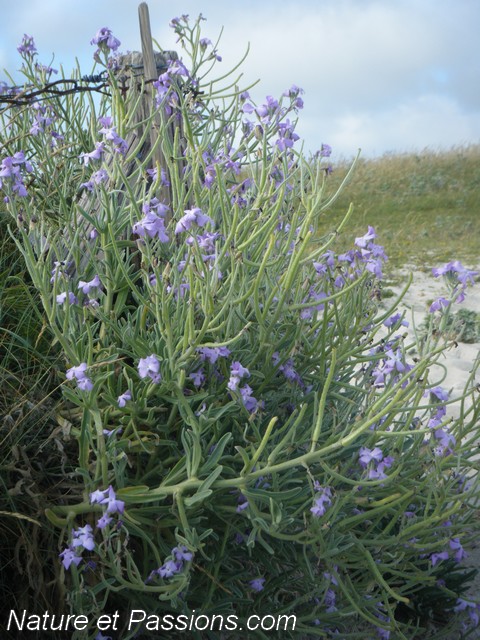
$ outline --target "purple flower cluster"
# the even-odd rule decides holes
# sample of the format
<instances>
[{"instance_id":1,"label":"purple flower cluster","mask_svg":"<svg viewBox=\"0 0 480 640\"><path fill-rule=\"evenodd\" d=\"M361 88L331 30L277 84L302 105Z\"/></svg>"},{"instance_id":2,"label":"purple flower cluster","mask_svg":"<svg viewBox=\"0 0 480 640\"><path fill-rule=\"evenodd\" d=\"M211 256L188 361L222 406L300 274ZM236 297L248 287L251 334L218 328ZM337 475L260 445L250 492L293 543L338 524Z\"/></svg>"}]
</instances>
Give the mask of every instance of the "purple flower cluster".
<instances>
[{"instance_id":1,"label":"purple flower cluster","mask_svg":"<svg viewBox=\"0 0 480 640\"><path fill-rule=\"evenodd\" d=\"M98 118L99 124L103 125L99 128L99 133L103 134L105 141L113 144L114 151L123 155L125 155L127 148L127 144L125 140L118 135L116 128L113 124L113 119L108 116Z\"/></svg>"},{"instance_id":2,"label":"purple flower cluster","mask_svg":"<svg viewBox=\"0 0 480 640\"><path fill-rule=\"evenodd\" d=\"M303 298L302 305L310 304L301 309L300 314L301 319L309 320L315 317L315 312L324 311L322 299L328 297L326 291L333 285L335 289L341 290L347 283L355 281L366 271L370 272L375 278L379 279L383 277L382 267L384 262L388 259L382 247L373 241L376 237L375 229L369 225L366 235L355 238L355 248L336 257L331 250L322 255L320 259L312 263L318 277L317 281L309 286L307 297ZM395 316L391 322L395 320Z\"/></svg>"},{"instance_id":3,"label":"purple flower cluster","mask_svg":"<svg viewBox=\"0 0 480 640\"><path fill-rule=\"evenodd\" d=\"M200 47L204 52L208 47L212 47L212 51L209 54L209 58L213 58L217 61L220 62L222 61L222 57L218 54L217 50L213 48L213 44L209 38L201 38L199 42Z\"/></svg>"},{"instance_id":4,"label":"purple flower cluster","mask_svg":"<svg viewBox=\"0 0 480 640\"><path fill-rule=\"evenodd\" d=\"M436 445L434 449L435 454L439 456L444 455L451 454L456 444L456 438L447 430L446 425L441 426L446 414L446 407L444 403L449 399L449 392L440 387L430 388L430 393L435 403L427 426L433 430L434 441Z\"/></svg>"},{"instance_id":5,"label":"purple flower cluster","mask_svg":"<svg viewBox=\"0 0 480 640\"><path fill-rule=\"evenodd\" d=\"M455 561L459 563L468 556L464 549L458 537L454 537L449 540L449 547L450 551L446 550L430 554L429 558L433 567L439 562L447 560L450 558L450 553L453 552L452 556ZM450 521L445 524L449 525Z\"/></svg>"},{"instance_id":6,"label":"purple flower cluster","mask_svg":"<svg viewBox=\"0 0 480 640\"><path fill-rule=\"evenodd\" d=\"M142 212L144 217L138 222L134 224L132 229L133 233L143 238L146 235L151 238L159 237L160 242L165 243L169 241L165 226L165 216L169 210L167 206L159 201L156 197L151 200L142 206Z\"/></svg>"},{"instance_id":7,"label":"purple flower cluster","mask_svg":"<svg viewBox=\"0 0 480 640\"><path fill-rule=\"evenodd\" d=\"M331 504L332 500L332 491L330 487L322 487L317 480L315 481L314 486L316 492L314 498L314 505L310 509L311 513L316 517L322 517L325 513L328 508Z\"/></svg>"},{"instance_id":8,"label":"purple flower cluster","mask_svg":"<svg viewBox=\"0 0 480 640\"><path fill-rule=\"evenodd\" d=\"M171 184L168 178L168 174L164 168L160 168L160 183L162 186L169 187ZM151 169L147 169L146 173L153 182L156 182L158 178L158 170L156 167Z\"/></svg>"},{"instance_id":9,"label":"purple flower cluster","mask_svg":"<svg viewBox=\"0 0 480 640\"><path fill-rule=\"evenodd\" d=\"M19 151L12 156L3 159L0 166L0 189L4 189L7 185L13 194L15 194L20 197L27 197L27 192L21 171L22 164L26 173L31 173L33 169L32 165L26 159L23 151ZM8 201L8 195L6 199Z\"/></svg>"},{"instance_id":10,"label":"purple flower cluster","mask_svg":"<svg viewBox=\"0 0 480 640\"><path fill-rule=\"evenodd\" d=\"M115 51L118 49L121 43L117 38L113 36L111 29L105 27L101 27L89 43L98 47L94 54L94 58L98 60L99 55L101 52L108 53Z\"/></svg>"},{"instance_id":11,"label":"purple flower cluster","mask_svg":"<svg viewBox=\"0 0 480 640\"><path fill-rule=\"evenodd\" d=\"M277 129L278 133L278 137L275 143L280 151L284 151L293 147L294 143L300 139L299 135L294 132L295 124L291 123L289 119L284 122L280 122Z\"/></svg>"},{"instance_id":12,"label":"purple flower cluster","mask_svg":"<svg viewBox=\"0 0 480 640\"><path fill-rule=\"evenodd\" d=\"M396 383L400 377L412 369L412 366L405 362L405 356L401 348L396 346L397 342L387 342L386 344L372 351L372 355L382 353L383 357L377 361L372 373L373 381L373 386L377 387L383 387L389 383Z\"/></svg>"},{"instance_id":13,"label":"purple flower cluster","mask_svg":"<svg viewBox=\"0 0 480 640\"><path fill-rule=\"evenodd\" d=\"M241 108L244 114L249 115L254 114L258 120L256 124L247 118L243 122L244 135L250 135L253 131L257 138L262 138L265 132L265 128L274 127L278 136L274 143L280 151L289 151L300 137L295 132L295 123L290 122L289 118L283 119L291 110L296 112L304 106L303 100L300 96L304 91L296 85L292 85L289 89L283 92L283 96L290 98L290 105L287 107L283 107L280 102L270 95L266 96L266 100L264 104L256 106L252 103L248 92L244 92L240 98L242 103Z\"/></svg>"},{"instance_id":14,"label":"purple flower cluster","mask_svg":"<svg viewBox=\"0 0 480 640\"><path fill-rule=\"evenodd\" d=\"M250 377L250 373L248 369L242 366L239 361L234 361L231 365L229 382L227 384L228 389L235 391L237 390L241 379L246 376L246 377Z\"/></svg>"},{"instance_id":15,"label":"purple flower cluster","mask_svg":"<svg viewBox=\"0 0 480 640\"><path fill-rule=\"evenodd\" d=\"M23 56L27 58L31 58L38 53L37 51L33 37L26 34L24 34L21 44L17 47L17 51Z\"/></svg>"},{"instance_id":16,"label":"purple flower cluster","mask_svg":"<svg viewBox=\"0 0 480 640\"><path fill-rule=\"evenodd\" d=\"M286 379L290 382L298 384L301 388L305 388L305 384L295 368L293 359L289 358L287 361L279 366L278 371L282 373ZM272 356L275 366L277 366L280 362L280 355L278 352L274 352Z\"/></svg>"},{"instance_id":17,"label":"purple flower cluster","mask_svg":"<svg viewBox=\"0 0 480 640\"><path fill-rule=\"evenodd\" d=\"M239 385L243 377L250 377L250 371L238 361L234 361L231 365L230 372L230 377L226 387L231 391L238 391L242 402L245 408L251 413L264 406L263 401L259 401L254 397L252 388L247 384L240 388ZM202 361L207 361L211 364L215 365L219 357L228 357L231 353L229 349L225 347L198 347L197 351L200 355ZM194 381L195 386L199 387L205 382L206 378L205 373L203 369L199 369L188 376ZM218 370L214 369L214 373L219 380L223 380L223 377Z\"/></svg>"},{"instance_id":18,"label":"purple flower cluster","mask_svg":"<svg viewBox=\"0 0 480 640\"><path fill-rule=\"evenodd\" d=\"M116 153L125 154L127 150L127 142L119 136L116 130L111 117L107 116L98 118L100 126L99 133L103 134L105 140L95 143L95 150L88 152L84 152L79 155L79 159L82 160L84 165L88 166L91 161L101 161L105 152L111 148ZM92 192L95 184L99 184L107 181L108 175L105 169L101 169L92 175L89 181L81 184L81 186L86 188Z\"/></svg>"},{"instance_id":19,"label":"purple flower cluster","mask_svg":"<svg viewBox=\"0 0 480 640\"><path fill-rule=\"evenodd\" d=\"M258 401L253 395L253 391L251 387L247 384L239 389L240 393L243 404L247 411L251 413L255 412L258 409L263 407L264 405L263 401Z\"/></svg>"},{"instance_id":20,"label":"purple flower cluster","mask_svg":"<svg viewBox=\"0 0 480 640\"><path fill-rule=\"evenodd\" d=\"M29 133L34 136L37 136L49 129L54 122L56 117L50 106L46 106L39 102L35 102L31 107L30 115L33 117L33 123L30 129ZM51 143L53 147L58 140L62 140L63 136L50 129Z\"/></svg>"},{"instance_id":21,"label":"purple flower cluster","mask_svg":"<svg viewBox=\"0 0 480 640\"><path fill-rule=\"evenodd\" d=\"M163 565L157 569L152 571L147 579L147 582L152 580L156 576L163 578L170 578L179 573L183 570L185 562L190 562L193 558L193 553L187 549L187 547L183 545L172 548L171 557L165 561Z\"/></svg>"},{"instance_id":22,"label":"purple flower cluster","mask_svg":"<svg viewBox=\"0 0 480 640\"><path fill-rule=\"evenodd\" d=\"M462 598L457 598L456 605L453 610L456 613L460 612L467 611L471 622L473 627L478 627L480 619L480 603L476 603L471 601L468 601Z\"/></svg>"},{"instance_id":23,"label":"purple flower cluster","mask_svg":"<svg viewBox=\"0 0 480 640\"><path fill-rule=\"evenodd\" d=\"M111 523L113 519L110 515L116 513L123 514L125 506L124 501L117 499L116 494L111 484L106 490L97 490L91 493L90 494L90 504L99 504L104 508L104 512L97 522L97 527L101 530Z\"/></svg>"},{"instance_id":24,"label":"purple flower cluster","mask_svg":"<svg viewBox=\"0 0 480 640\"><path fill-rule=\"evenodd\" d=\"M180 101L179 95L175 88L174 76L183 76L192 80L189 72L181 60L169 60L167 71L159 75L159 79L152 84L156 90L156 107L164 109L166 115L170 116L174 110L178 108Z\"/></svg>"},{"instance_id":25,"label":"purple flower cluster","mask_svg":"<svg viewBox=\"0 0 480 640\"><path fill-rule=\"evenodd\" d=\"M69 368L66 372L66 377L69 381L75 379L77 382L77 387L84 391L91 391L93 388L93 384L90 378L86 374L86 372L88 367L86 363L81 363L80 365Z\"/></svg>"},{"instance_id":26,"label":"purple flower cluster","mask_svg":"<svg viewBox=\"0 0 480 640\"><path fill-rule=\"evenodd\" d=\"M92 525L86 524L85 526L72 530L72 540L70 544L59 556L65 569L68 570L72 564L79 565L82 560L81 554L84 550L93 551L95 547ZM124 502L117 499L113 489L110 485L109 488L103 491L99 490L90 493L90 504L101 504L104 508L104 514L97 522L97 528L102 529L112 522L112 518L110 514L124 512Z\"/></svg>"},{"instance_id":27,"label":"purple flower cluster","mask_svg":"<svg viewBox=\"0 0 480 640\"><path fill-rule=\"evenodd\" d=\"M205 151L201 154L205 163L205 171L204 186L209 189L212 187L216 180L216 167L221 168L224 173L232 172L231 173L236 176L240 175L241 169L240 155L236 156L237 152L234 150L230 150L229 153L223 151L213 157L210 151Z\"/></svg>"},{"instance_id":28,"label":"purple flower cluster","mask_svg":"<svg viewBox=\"0 0 480 640\"><path fill-rule=\"evenodd\" d=\"M59 556L65 569L68 570L73 562L77 567L82 560L81 554L83 550L87 550L91 551L95 548L95 544L92 527L88 524L83 527L76 529L72 529L72 540L69 546L60 553Z\"/></svg>"},{"instance_id":29,"label":"purple flower cluster","mask_svg":"<svg viewBox=\"0 0 480 640\"><path fill-rule=\"evenodd\" d=\"M393 456L385 456L379 446L372 449L365 447L361 447L359 451L359 462L363 469L368 469L367 475L368 479L373 480L386 479L387 477L385 470L391 467L394 461Z\"/></svg>"},{"instance_id":30,"label":"purple flower cluster","mask_svg":"<svg viewBox=\"0 0 480 640\"><path fill-rule=\"evenodd\" d=\"M453 287L452 296L454 302L460 303L464 301L466 288L470 284L474 284L474 279L479 272L467 269L460 261L456 260L445 264L440 267L431 269L434 277L444 276L449 284ZM449 305L450 301L443 297L439 297L432 304L430 308L430 312L440 311Z\"/></svg>"}]
</instances>

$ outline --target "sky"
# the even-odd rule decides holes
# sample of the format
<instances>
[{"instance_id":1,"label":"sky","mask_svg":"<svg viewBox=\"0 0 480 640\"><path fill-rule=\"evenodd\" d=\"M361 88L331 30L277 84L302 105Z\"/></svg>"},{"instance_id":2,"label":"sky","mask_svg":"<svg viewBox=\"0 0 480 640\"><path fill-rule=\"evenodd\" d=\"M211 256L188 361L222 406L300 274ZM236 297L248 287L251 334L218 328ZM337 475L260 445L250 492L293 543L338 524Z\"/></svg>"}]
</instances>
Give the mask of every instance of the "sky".
<instances>
[{"instance_id":1,"label":"sky","mask_svg":"<svg viewBox=\"0 0 480 640\"><path fill-rule=\"evenodd\" d=\"M314 153L324 142L333 148L333 158L351 158L360 150L363 157L377 157L385 154L447 149L456 146L480 143L480 0L243 0L236 2L225 0L179 0L169 3L164 0L150 0L148 4L153 37L166 49L181 51L169 23L173 17L188 14L193 22L200 13L205 17L201 34L214 42L223 26L223 35L218 47L222 59L218 70L227 70L239 61L249 44L249 55L242 66L244 86L260 81L250 93L259 104L267 95L278 97L293 84L303 88L305 108L300 112L297 127L307 153ZM89 42L100 27L109 27L121 42L121 51L141 50L138 22L138 0L19 0L2 4L2 20L0 24L0 80L6 80L3 69L12 73L22 65L16 49L25 33L34 37L40 62L70 70L78 57L82 71L91 73L93 48Z\"/></svg>"}]
</instances>

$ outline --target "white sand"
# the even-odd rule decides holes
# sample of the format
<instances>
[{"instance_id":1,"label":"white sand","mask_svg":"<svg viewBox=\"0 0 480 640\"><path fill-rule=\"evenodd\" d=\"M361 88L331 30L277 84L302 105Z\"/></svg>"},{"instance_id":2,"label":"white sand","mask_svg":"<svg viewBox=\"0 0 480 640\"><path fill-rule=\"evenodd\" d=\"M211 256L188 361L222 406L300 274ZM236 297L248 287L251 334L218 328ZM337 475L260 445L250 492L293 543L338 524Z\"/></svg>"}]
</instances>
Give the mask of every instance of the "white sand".
<instances>
[{"instance_id":1,"label":"white sand","mask_svg":"<svg viewBox=\"0 0 480 640\"><path fill-rule=\"evenodd\" d=\"M415 267L407 267L397 272L403 283L407 282L409 273L413 273L413 281L408 291L400 305L400 309L406 311L405 319L411 324L406 330L409 334L413 336L413 326L419 327L423 320L429 313L429 309L431 302L441 296L448 298L448 289L442 277L435 278L431 273L422 271ZM480 341L473 344L458 342L458 346L453 346L442 355L439 361L446 367L446 376L441 384L442 388L447 389L450 393L451 399L460 396L464 391L472 371L474 363L480 352ZM451 310L455 312L463 308L480 313L480 281L467 288L464 302L460 304L454 304ZM431 382L444 376L445 372L438 367L432 369L430 376ZM449 405L448 410L449 415L458 415L454 405ZM474 384L480 384L480 366L474 378ZM401 292L402 285L392 287L396 294ZM480 402L480 392L474 396L476 401ZM480 265L474 269L480 273Z\"/></svg>"},{"instance_id":2,"label":"white sand","mask_svg":"<svg viewBox=\"0 0 480 640\"><path fill-rule=\"evenodd\" d=\"M442 277L436 278L431 275L431 271L426 273L415 267L402 269L398 274L406 284L409 272L413 274L413 281L405 297L400 305L400 310L406 310L405 319L410 322L410 327L406 331L413 335L413 319L417 328L428 313L431 302L441 296L447 297L447 287ZM455 398L463 393L473 367L475 360L479 355L480 349L480 342L469 344L459 342L457 347L450 348L440 360L446 368L447 374L441 386L451 392L451 397ZM463 308L480 313L480 280L467 288L464 303L453 305L453 312ZM480 543L468 550L468 556L464 566L480 568ZM478 602L480 590L480 571L464 597ZM452 404L447 407L447 415L458 417L458 405ZM446 640L458 640L462 637L460 629L451 633ZM468 638L480 640L480 625ZM474 384L480 384L480 366L475 373ZM474 392L474 402L480 402L480 393ZM402 290L402 286L394 286L393 290L398 294ZM480 273L480 266L468 266ZM432 369L431 376L436 375L436 371ZM470 400L465 406L472 405Z\"/></svg>"}]
</instances>

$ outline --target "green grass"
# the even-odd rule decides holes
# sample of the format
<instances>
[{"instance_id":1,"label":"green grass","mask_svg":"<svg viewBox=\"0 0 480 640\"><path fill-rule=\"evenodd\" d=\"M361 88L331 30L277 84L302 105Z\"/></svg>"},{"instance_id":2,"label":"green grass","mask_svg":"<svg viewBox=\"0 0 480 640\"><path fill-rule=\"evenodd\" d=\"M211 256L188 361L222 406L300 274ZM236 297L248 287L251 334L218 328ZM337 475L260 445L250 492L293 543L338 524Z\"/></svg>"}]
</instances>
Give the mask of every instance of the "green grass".
<instances>
[{"instance_id":1,"label":"green grass","mask_svg":"<svg viewBox=\"0 0 480 640\"><path fill-rule=\"evenodd\" d=\"M55 415L60 398L57 373L58 350L52 348L52 339L44 320L39 297L31 283L20 255L8 232L6 219L0 212L0 577L0 613L4 603L11 603L12 607L28 608L30 602L36 601L47 610L52 608L58 599L55 575L59 573L56 561L56 539L44 515L45 507L57 500L58 488L69 470L65 465L66 456Z\"/></svg>"},{"instance_id":2,"label":"green grass","mask_svg":"<svg viewBox=\"0 0 480 640\"><path fill-rule=\"evenodd\" d=\"M53 610L60 600L56 540L44 516L45 507L58 501L59 487L69 483L69 448L59 429L56 419L57 407L61 401L57 386L58 353L53 350L38 296L30 283L20 256L6 229L6 222L0 211L0 494L0 597L19 610L35 599L47 610ZM393 268L411 263L427 267L457 258L472 267L480 262L480 146L471 146L440 153L426 152L415 155L393 155L374 160L360 160L344 191L325 215L325 231L330 231L338 225L350 204L354 203L354 214L339 239L336 249L351 248L353 238L364 234L369 224L378 231L378 242L384 245ZM332 194L348 170L348 165L339 165L328 178L328 188Z\"/></svg>"},{"instance_id":3,"label":"green grass","mask_svg":"<svg viewBox=\"0 0 480 640\"><path fill-rule=\"evenodd\" d=\"M354 206L353 215L339 242L350 248L352 237L363 235L369 225L374 226L378 234L378 242L385 247L392 268L409 264L429 267L454 259L459 259L469 266L479 265L480 259L480 145L473 145L442 152L425 151L417 154L388 155L372 160L359 160L344 190L326 214L326 227L337 226L351 202ZM341 163L328 178L331 193L340 184L350 167Z\"/></svg>"}]
</instances>

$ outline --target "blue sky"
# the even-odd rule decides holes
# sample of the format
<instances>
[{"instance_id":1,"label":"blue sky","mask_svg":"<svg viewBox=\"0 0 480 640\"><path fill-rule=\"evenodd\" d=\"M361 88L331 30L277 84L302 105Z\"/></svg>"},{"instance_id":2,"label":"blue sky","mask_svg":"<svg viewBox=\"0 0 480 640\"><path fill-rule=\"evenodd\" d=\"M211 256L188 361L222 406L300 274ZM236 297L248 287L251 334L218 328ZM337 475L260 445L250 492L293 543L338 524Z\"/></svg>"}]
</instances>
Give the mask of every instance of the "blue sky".
<instances>
[{"instance_id":1,"label":"blue sky","mask_svg":"<svg viewBox=\"0 0 480 640\"><path fill-rule=\"evenodd\" d=\"M301 113L297 129L308 152L314 152L324 141L333 147L335 157L352 157L361 147L363 156L370 157L392 152L419 151L427 147L434 150L453 146L480 142L480 0L245 0L235 3L224 0L176 0L175 4L160 0L150 0L149 5L153 36L165 48L177 48L174 35L168 24L172 17L185 13L193 19L201 12L206 18L202 33L214 41L223 25L223 36L219 46L225 69L237 62L250 42L250 53L243 67L245 84L261 79L251 95L260 103L268 95L278 96L294 83L303 88L305 107ZM100 27L108 26L122 42L122 50L140 49L138 21L138 0L84 0L80 3L61 0L23 0L2 6L2 21L0 25L0 69L15 70L21 65L16 49L25 32L35 38L40 62L48 64L55 52L54 66L62 63L66 71L72 68L77 56L85 73L90 72L93 49L89 42Z\"/></svg>"}]
</instances>

